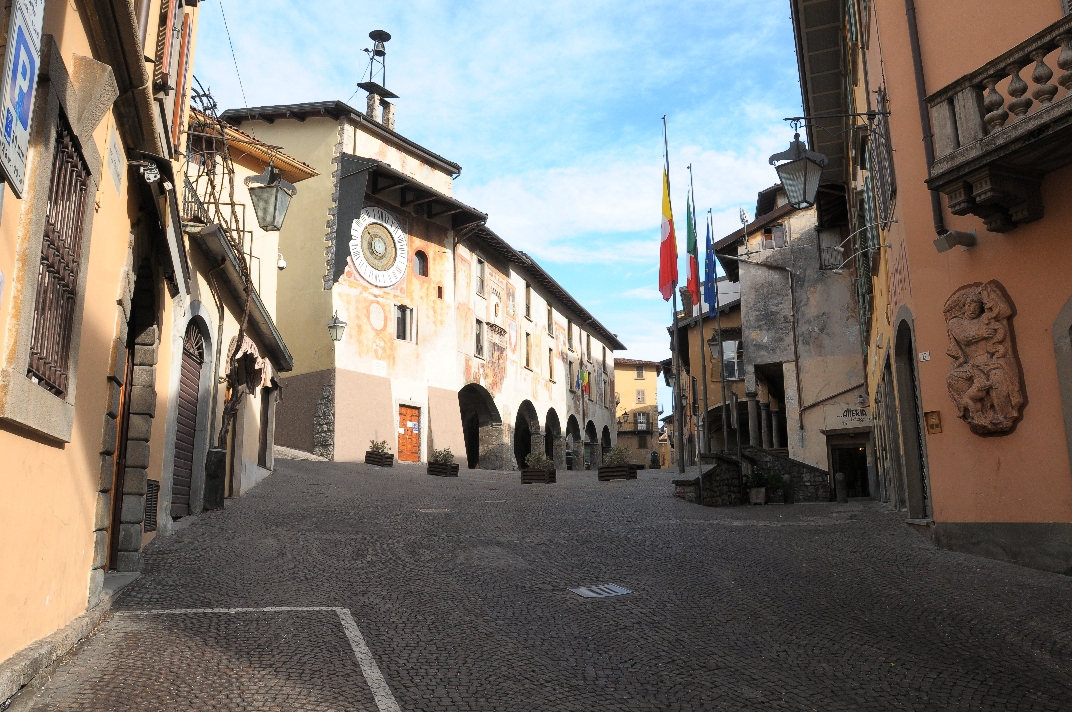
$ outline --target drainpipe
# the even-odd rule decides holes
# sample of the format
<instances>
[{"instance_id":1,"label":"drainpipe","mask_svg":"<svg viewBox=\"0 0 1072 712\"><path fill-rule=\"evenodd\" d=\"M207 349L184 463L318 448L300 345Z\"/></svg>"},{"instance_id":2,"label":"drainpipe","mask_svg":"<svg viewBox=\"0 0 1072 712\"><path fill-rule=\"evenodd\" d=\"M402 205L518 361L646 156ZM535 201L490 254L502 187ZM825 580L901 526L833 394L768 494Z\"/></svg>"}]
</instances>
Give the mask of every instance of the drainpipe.
<instances>
[{"instance_id":1,"label":"drainpipe","mask_svg":"<svg viewBox=\"0 0 1072 712\"><path fill-rule=\"evenodd\" d=\"M934 162L933 135L928 106L926 99L926 88L918 32L915 4L914 0L905 0L906 12L919 111L922 130L926 164L929 177ZM935 232L939 237L948 232L944 222L940 196L938 190L930 189L931 205Z\"/></svg>"}]
</instances>

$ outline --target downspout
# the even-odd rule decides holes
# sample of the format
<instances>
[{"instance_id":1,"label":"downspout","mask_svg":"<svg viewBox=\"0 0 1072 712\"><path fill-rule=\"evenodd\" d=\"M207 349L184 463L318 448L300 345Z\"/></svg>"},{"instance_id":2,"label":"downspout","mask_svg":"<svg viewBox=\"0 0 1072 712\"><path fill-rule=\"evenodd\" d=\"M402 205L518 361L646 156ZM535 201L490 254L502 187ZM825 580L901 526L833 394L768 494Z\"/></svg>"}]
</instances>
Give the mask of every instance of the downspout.
<instances>
[{"instance_id":1,"label":"downspout","mask_svg":"<svg viewBox=\"0 0 1072 712\"><path fill-rule=\"evenodd\" d=\"M925 158L929 177L935 159L932 140L933 134L930 118L922 61L914 0L905 0L909 36L923 139ZM942 237L949 229L945 226L940 195L937 190L931 189L930 194L934 228L937 235Z\"/></svg>"},{"instance_id":2,"label":"downspout","mask_svg":"<svg viewBox=\"0 0 1072 712\"><path fill-rule=\"evenodd\" d=\"M224 306L222 300L222 296L218 294L218 286L215 280L215 273L227 264L225 258L220 265L210 271L207 276L207 280L210 286L210 292L217 307L218 315L218 331L216 341L216 349L212 387L210 425L210 434L214 430L217 406L220 361L222 346L224 319Z\"/></svg>"}]
</instances>

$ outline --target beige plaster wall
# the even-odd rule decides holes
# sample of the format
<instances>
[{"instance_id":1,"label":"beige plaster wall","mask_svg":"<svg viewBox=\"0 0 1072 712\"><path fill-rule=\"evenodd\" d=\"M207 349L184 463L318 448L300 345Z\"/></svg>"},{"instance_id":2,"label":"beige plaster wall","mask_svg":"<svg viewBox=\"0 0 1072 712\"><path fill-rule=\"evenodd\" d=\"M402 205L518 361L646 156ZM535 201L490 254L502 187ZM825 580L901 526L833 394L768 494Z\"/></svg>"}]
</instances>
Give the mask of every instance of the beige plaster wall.
<instances>
[{"instance_id":1,"label":"beige plaster wall","mask_svg":"<svg viewBox=\"0 0 1072 712\"><path fill-rule=\"evenodd\" d=\"M362 462L371 440L386 440L390 451L397 453L397 423L398 409L393 397L391 380L384 376L377 376L337 367L335 371L335 461Z\"/></svg>"}]
</instances>

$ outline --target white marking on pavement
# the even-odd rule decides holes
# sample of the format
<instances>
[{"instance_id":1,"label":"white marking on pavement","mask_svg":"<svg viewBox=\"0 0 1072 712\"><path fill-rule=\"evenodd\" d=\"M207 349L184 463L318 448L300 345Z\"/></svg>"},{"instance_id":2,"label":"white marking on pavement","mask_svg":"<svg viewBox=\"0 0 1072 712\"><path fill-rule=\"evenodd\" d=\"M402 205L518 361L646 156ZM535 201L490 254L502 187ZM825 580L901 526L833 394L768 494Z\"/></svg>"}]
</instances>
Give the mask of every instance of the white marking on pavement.
<instances>
[{"instance_id":1,"label":"white marking on pavement","mask_svg":"<svg viewBox=\"0 0 1072 712\"><path fill-rule=\"evenodd\" d=\"M229 614L259 612L302 612L333 611L338 615L341 624L380 712L402 712L369 649L349 609L329 606L310 607L280 606L278 607L256 607L164 609L116 611L116 615L148 615L225 613Z\"/></svg>"},{"instance_id":2,"label":"white marking on pavement","mask_svg":"<svg viewBox=\"0 0 1072 712\"><path fill-rule=\"evenodd\" d=\"M363 638L349 610L339 607L336 611L360 665L366 681L370 688L380 712L400 712L400 709Z\"/></svg>"}]
</instances>

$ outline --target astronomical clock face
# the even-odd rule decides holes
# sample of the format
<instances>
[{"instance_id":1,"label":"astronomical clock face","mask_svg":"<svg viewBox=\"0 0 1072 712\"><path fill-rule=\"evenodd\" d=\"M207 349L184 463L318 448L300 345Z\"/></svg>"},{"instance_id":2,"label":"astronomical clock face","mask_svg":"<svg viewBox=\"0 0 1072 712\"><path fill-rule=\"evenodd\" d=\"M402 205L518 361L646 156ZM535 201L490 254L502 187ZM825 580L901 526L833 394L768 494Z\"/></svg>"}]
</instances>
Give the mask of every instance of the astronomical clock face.
<instances>
[{"instance_id":1,"label":"astronomical clock face","mask_svg":"<svg viewBox=\"0 0 1072 712\"><path fill-rule=\"evenodd\" d=\"M405 235L392 215L380 208L371 207L363 209L359 218L354 220L351 231L350 252L358 272L373 285L381 287L389 287L400 281L405 274L408 262L408 243Z\"/></svg>"}]
</instances>

